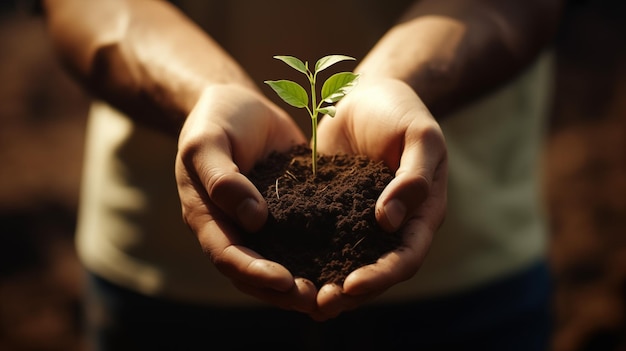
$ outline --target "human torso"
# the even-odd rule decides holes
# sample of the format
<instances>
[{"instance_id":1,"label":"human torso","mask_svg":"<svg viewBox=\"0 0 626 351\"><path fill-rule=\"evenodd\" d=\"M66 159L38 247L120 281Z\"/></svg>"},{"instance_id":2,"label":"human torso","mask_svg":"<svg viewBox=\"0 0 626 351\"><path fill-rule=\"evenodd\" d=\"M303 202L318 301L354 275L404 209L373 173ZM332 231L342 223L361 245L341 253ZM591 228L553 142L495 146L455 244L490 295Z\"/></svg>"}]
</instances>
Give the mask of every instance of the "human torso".
<instances>
[{"instance_id":1,"label":"human torso","mask_svg":"<svg viewBox=\"0 0 626 351\"><path fill-rule=\"evenodd\" d=\"M545 229L540 206L539 179L535 168L542 135L542 125L546 111L550 69L549 60L543 58L518 79L446 119L441 125L449 145L450 161L449 212L442 229L437 235L425 265L416 277L392 289L381 299L410 299L465 289L525 267L541 257L545 250ZM181 219L172 167L176 141L135 125L126 117L106 106L97 105L92 113L87 148L78 237L78 250L87 268L121 285L153 295L164 295L198 302L244 304L253 300L237 292L204 256ZM408 1L394 2L394 8L389 8L385 2L372 0L316 1L313 7L303 2L285 0L265 1L232 0L228 1L183 1L178 5L187 11L229 51L258 83L268 79L301 79L291 70L271 57L275 55L292 55L312 62L321 56L336 53L362 58L397 17ZM146 147L159 148L161 157L146 157Z\"/></svg>"}]
</instances>

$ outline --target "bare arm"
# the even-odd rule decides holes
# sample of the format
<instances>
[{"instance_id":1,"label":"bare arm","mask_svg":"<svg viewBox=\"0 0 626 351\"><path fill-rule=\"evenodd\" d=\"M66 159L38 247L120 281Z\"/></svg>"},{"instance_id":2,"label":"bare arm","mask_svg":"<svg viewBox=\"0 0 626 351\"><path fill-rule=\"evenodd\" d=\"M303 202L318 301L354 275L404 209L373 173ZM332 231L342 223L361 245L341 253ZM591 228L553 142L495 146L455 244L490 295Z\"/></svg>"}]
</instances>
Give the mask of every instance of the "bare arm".
<instances>
[{"instance_id":1,"label":"bare arm","mask_svg":"<svg viewBox=\"0 0 626 351\"><path fill-rule=\"evenodd\" d=\"M93 94L108 101L137 120L176 134L203 89L213 84L234 84L256 89L246 74L230 56L204 32L170 4L164 1L144 0L109 0L105 1L63 0L45 0L44 8L48 25L56 50L69 71Z\"/></svg>"},{"instance_id":2,"label":"bare arm","mask_svg":"<svg viewBox=\"0 0 626 351\"><path fill-rule=\"evenodd\" d=\"M317 297L318 309L311 314L315 319L324 320L361 305L397 283L411 278L419 269L430 247L431 241L442 222L446 211L448 159L445 140L437 119L512 78L533 60L549 40L556 26L559 6L559 0L423 0L415 3L398 24L389 30L356 69L362 75L355 89L338 104L336 117L321 120L318 134L326 136L318 141L319 153L344 152L362 154L384 161L395 173L395 177L378 198L375 214L380 225L388 231L402 230L403 247L382 257L374 264L357 269L347 277L342 287L327 285L321 288Z\"/></svg>"},{"instance_id":3,"label":"bare arm","mask_svg":"<svg viewBox=\"0 0 626 351\"><path fill-rule=\"evenodd\" d=\"M236 62L213 40L175 8L163 0L46 0L45 9L50 31L61 59L80 82L97 96L111 103L136 121L164 130L178 140L178 151L174 167L184 220L195 234L203 250L219 270L238 286L244 286L247 293L278 305L305 311L313 309L316 290L305 282L294 279L286 269L265 259L238 244L242 227L254 232L267 218L267 207L261 193L240 173L249 171L255 163L274 150L285 150L293 144L306 142L304 136L288 115L264 97Z\"/></svg>"},{"instance_id":4,"label":"bare arm","mask_svg":"<svg viewBox=\"0 0 626 351\"><path fill-rule=\"evenodd\" d=\"M400 22L387 33L371 51L356 70L371 75L400 79L412 86L436 117L440 117L506 81L525 67L548 44L556 30L562 6L562 0L530 0L526 1L506 0L423 0L415 3L406 13Z\"/></svg>"}]
</instances>

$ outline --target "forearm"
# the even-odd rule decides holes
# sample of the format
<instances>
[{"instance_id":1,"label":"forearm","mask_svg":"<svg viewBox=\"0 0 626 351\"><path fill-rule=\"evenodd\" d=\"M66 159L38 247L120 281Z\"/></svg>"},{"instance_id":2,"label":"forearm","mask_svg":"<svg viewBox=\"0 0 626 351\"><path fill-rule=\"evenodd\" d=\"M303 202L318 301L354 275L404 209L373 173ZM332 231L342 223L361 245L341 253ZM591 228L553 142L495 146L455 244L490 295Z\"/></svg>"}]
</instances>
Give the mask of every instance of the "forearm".
<instances>
[{"instance_id":1,"label":"forearm","mask_svg":"<svg viewBox=\"0 0 626 351\"><path fill-rule=\"evenodd\" d=\"M514 1L510 0L426 0L417 2L407 12L401 21L384 36L356 70L369 76L377 75L401 79L411 85L437 118L441 117L511 78L533 60L551 39L556 27L561 5L559 0Z\"/></svg>"},{"instance_id":2,"label":"forearm","mask_svg":"<svg viewBox=\"0 0 626 351\"><path fill-rule=\"evenodd\" d=\"M202 89L212 84L237 84L256 89L246 74L224 50L198 27L171 5L163 1L145 0L45 0L46 18L55 47L63 62L78 81L98 97L107 101L139 121L172 133L177 133L184 119L195 103Z\"/></svg>"}]
</instances>

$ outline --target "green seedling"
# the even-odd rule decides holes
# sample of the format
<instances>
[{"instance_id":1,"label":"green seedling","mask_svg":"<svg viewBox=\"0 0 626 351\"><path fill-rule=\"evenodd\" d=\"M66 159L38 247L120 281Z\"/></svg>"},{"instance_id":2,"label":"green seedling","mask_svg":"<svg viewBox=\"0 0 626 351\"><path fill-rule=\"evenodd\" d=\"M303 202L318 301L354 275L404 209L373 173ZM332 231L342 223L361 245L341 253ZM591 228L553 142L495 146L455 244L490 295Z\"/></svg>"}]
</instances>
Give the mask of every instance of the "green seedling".
<instances>
[{"instance_id":1,"label":"green seedling","mask_svg":"<svg viewBox=\"0 0 626 351\"><path fill-rule=\"evenodd\" d=\"M321 89L319 103L317 98L316 81L318 73L327 68L339 62L347 60L355 60L354 58L343 55L330 55L322 58L317 61L313 71L309 69L308 62L304 62L297 58L292 56L274 56L274 58L282 61L291 67L307 76L310 86L311 101L309 106L309 96L306 90L300 84L287 80L265 81L286 103L297 108L305 108L311 117L312 127L312 170L314 176L316 174L317 166L317 131L318 117L319 113L334 117L337 108L333 105L340 100L353 88L357 81L358 75L351 72L343 72L334 74L327 79L323 84ZM325 103L329 105L322 106Z\"/></svg>"}]
</instances>

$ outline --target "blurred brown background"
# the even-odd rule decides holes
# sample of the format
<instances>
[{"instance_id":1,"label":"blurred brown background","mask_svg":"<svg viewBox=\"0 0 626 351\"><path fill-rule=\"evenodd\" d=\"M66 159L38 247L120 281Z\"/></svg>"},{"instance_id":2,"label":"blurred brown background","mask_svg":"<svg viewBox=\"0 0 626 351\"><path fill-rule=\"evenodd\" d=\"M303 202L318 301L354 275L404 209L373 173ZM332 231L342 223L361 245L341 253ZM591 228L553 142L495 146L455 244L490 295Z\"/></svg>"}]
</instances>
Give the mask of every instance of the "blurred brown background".
<instances>
[{"instance_id":1,"label":"blurred brown background","mask_svg":"<svg viewBox=\"0 0 626 351\"><path fill-rule=\"evenodd\" d=\"M83 351L80 321L81 268L73 247L73 239L82 157L84 117L88 107L88 99L61 70L55 61L40 20L29 15L23 6L3 0L0 10L0 350ZM621 1L589 1L569 12L557 42L558 63L556 99L544 158L548 207L553 229L551 257L556 279L555 305L557 328L553 344L553 351L626 350L626 10Z\"/></svg>"}]
</instances>

